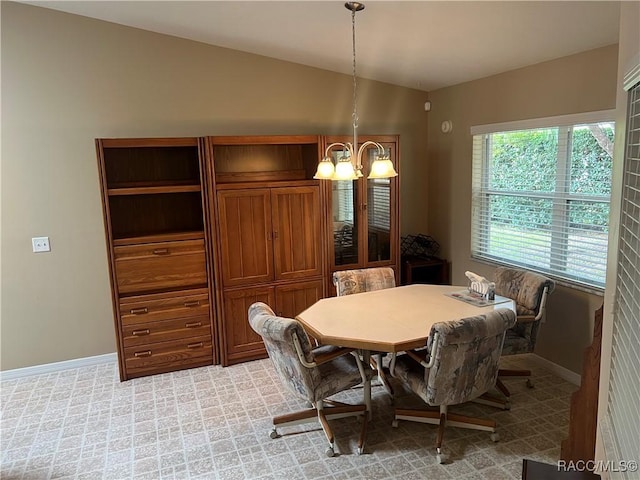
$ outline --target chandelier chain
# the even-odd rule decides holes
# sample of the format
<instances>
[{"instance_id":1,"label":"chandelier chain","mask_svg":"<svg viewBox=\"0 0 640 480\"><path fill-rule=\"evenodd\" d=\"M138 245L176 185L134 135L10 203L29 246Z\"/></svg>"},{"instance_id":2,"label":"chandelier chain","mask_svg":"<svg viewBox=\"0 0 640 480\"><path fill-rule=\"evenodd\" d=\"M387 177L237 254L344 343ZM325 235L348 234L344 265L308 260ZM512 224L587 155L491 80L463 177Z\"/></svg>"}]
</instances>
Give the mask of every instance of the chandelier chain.
<instances>
[{"instance_id":1,"label":"chandelier chain","mask_svg":"<svg viewBox=\"0 0 640 480\"><path fill-rule=\"evenodd\" d=\"M353 75L353 113L352 111L353 128L357 129L358 125L357 104L357 90L356 67L356 39L355 18L356 10L355 7L352 11L352 41ZM355 144L353 148L358 148Z\"/></svg>"}]
</instances>

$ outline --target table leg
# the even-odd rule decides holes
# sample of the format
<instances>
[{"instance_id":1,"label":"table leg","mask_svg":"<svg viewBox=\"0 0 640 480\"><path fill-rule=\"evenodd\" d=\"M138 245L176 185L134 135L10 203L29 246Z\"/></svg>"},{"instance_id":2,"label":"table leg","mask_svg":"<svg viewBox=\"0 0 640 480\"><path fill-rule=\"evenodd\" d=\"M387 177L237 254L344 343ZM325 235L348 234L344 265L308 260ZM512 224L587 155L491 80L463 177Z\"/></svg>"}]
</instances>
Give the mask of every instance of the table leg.
<instances>
[{"instance_id":1,"label":"table leg","mask_svg":"<svg viewBox=\"0 0 640 480\"><path fill-rule=\"evenodd\" d=\"M394 397L394 392L392 387L383 369L383 354L376 354L374 362L378 377L378 379L381 384L392 398Z\"/></svg>"},{"instance_id":2,"label":"table leg","mask_svg":"<svg viewBox=\"0 0 640 480\"><path fill-rule=\"evenodd\" d=\"M368 419L371 420L372 418L371 395L371 383L370 379L366 379L363 384L364 392L364 399L366 407L368 414ZM362 358L362 365L370 367L371 352L368 350L360 350L360 354Z\"/></svg>"}]
</instances>

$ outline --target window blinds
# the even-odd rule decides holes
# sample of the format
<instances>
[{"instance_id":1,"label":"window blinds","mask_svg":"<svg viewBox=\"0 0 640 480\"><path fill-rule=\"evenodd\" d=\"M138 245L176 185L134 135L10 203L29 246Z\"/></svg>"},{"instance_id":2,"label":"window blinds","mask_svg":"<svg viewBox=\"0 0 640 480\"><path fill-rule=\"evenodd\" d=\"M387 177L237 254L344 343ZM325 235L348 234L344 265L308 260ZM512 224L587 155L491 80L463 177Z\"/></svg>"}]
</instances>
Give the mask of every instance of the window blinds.
<instances>
[{"instance_id":1,"label":"window blinds","mask_svg":"<svg viewBox=\"0 0 640 480\"><path fill-rule=\"evenodd\" d=\"M627 133L620 222L619 247L616 290L616 309L614 313L611 367L609 389L608 418L620 460L637 460L640 449L640 385L636 382L640 371L640 184L640 84L636 84L629 93ZM620 478L630 479L636 478L637 472L620 472Z\"/></svg>"},{"instance_id":2,"label":"window blinds","mask_svg":"<svg viewBox=\"0 0 640 480\"><path fill-rule=\"evenodd\" d=\"M489 126L474 127L473 149L472 212L472 258L507 264L538 271L587 287L603 288L605 280L611 174L611 156L608 150L612 145L613 125L602 123L558 125L572 119L562 117L553 127L551 119L542 119L537 122L540 127L517 130L506 124L500 124L501 131L487 132ZM525 126L535 126L535 122L529 120ZM611 116L609 111L602 118Z\"/></svg>"}]
</instances>

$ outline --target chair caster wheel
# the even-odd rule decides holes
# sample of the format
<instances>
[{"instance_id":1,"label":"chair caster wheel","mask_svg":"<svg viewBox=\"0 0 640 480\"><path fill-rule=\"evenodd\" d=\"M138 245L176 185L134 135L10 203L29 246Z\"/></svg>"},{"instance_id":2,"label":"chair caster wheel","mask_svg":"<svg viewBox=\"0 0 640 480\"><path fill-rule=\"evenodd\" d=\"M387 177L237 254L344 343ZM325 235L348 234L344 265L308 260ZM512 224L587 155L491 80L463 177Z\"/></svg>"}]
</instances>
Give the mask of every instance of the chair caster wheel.
<instances>
[{"instance_id":1,"label":"chair caster wheel","mask_svg":"<svg viewBox=\"0 0 640 480\"><path fill-rule=\"evenodd\" d=\"M398 422L395 418L392 422L392 426L393 428L397 428L398 426Z\"/></svg>"},{"instance_id":2,"label":"chair caster wheel","mask_svg":"<svg viewBox=\"0 0 640 480\"><path fill-rule=\"evenodd\" d=\"M275 427L269 432L269 436L271 439L275 439L280 437L280 435L277 431Z\"/></svg>"},{"instance_id":3,"label":"chair caster wheel","mask_svg":"<svg viewBox=\"0 0 640 480\"><path fill-rule=\"evenodd\" d=\"M535 387L534 383L530 380L532 379L527 379L526 384L527 388L531 389Z\"/></svg>"},{"instance_id":4,"label":"chair caster wheel","mask_svg":"<svg viewBox=\"0 0 640 480\"><path fill-rule=\"evenodd\" d=\"M445 454L439 453L436 456L436 460L438 464L443 464L447 462L448 458Z\"/></svg>"},{"instance_id":5,"label":"chair caster wheel","mask_svg":"<svg viewBox=\"0 0 640 480\"><path fill-rule=\"evenodd\" d=\"M328 447L325 452L325 455L328 457L333 457L335 454L333 447Z\"/></svg>"},{"instance_id":6,"label":"chair caster wheel","mask_svg":"<svg viewBox=\"0 0 640 480\"><path fill-rule=\"evenodd\" d=\"M490 438L494 443L499 441L500 439L499 433L495 432L490 435Z\"/></svg>"}]
</instances>

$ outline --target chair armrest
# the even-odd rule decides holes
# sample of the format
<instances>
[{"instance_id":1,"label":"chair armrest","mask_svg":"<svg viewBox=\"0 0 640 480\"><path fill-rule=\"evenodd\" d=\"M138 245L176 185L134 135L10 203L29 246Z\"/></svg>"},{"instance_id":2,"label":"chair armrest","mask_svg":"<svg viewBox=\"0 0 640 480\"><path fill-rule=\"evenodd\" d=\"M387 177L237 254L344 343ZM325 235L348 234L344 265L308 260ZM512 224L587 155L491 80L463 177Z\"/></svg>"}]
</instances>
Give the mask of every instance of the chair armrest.
<instances>
[{"instance_id":1,"label":"chair armrest","mask_svg":"<svg viewBox=\"0 0 640 480\"><path fill-rule=\"evenodd\" d=\"M432 347L430 352L428 352L427 357L423 359L417 352L412 350L406 351L406 354L415 361L422 365L425 369L429 369L433 366L435 361L436 353L439 347L439 337L440 335L437 331L434 335L433 341L431 343Z\"/></svg>"},{"instance_id":2,"label":"chair armrest","mask_svg":"<svg viewBox=\"0 0 640 480\"><path fill-rule=\"evenodd\" d=\"M521 315L517 316L517 322L515 323L529 323L537 321L537 317L533 315Z\"/></svg>"},{"instance_id":3,"label":"chair armrest","mask_svg":"<svg viewBox=\"0 0 640 480\"><path fill-rule=\"evenodd\" d=\"M307 368L314 368L321 364L326 363L330 361L353 351L354 349L345 348L344 346L326 354L320 354L315 357L313 362L308 362L305 357L300 341L297 335L293 332L292 339L296 353L300 362Z\"/></svg>"},{"instance_id":4,"label":"chair armrest","mask_svg":"<svg viewBox=\"0 0 640 480\"><path fill-rule=\"evenodd\" d=\"M423 364L421 363L426 362L426 358L421 356L414 350L409 350L405 352L409 357L418 363Z\"/></svg>"},{"instance_id":5,"label":"chair armrest","mask_svg":"<svg viewBox=\"0 0 640 480\"><path fill-rule=\"evenodd\" d=\"M315 355L315 360L314 362L316 366L329 362L339 357L350 353L354 351L355 349L345 347L341 347L329 353Z\"/></svg>"}]
</instances>

